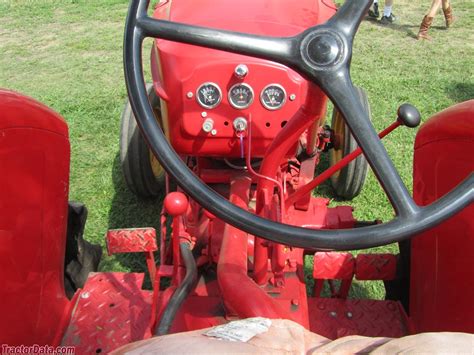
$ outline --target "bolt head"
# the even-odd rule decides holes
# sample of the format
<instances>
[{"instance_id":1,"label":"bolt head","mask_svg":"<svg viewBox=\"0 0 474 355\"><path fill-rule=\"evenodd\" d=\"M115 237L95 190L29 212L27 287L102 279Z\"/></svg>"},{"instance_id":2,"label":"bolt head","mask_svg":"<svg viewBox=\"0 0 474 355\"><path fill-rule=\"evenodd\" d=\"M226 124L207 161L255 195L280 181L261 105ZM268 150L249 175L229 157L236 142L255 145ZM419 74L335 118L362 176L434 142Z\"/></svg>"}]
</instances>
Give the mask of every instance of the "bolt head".
<instances>
[{"instance_id":1,"label":"bolt head","mask_svg":"<svg viewBox=\"0 0 474 355\"><path fill-rule=\"evenodd\" d=\"M194 98L192 97L194 96L192 92L188 92L186 95L188 99Z\"/></svg>"},{"instance_id":2,"label":"bolt head","mask_svg":"<svg viewBox=\"0 0 474 355\"><path fill-rule=\"evenodd\" d=\"M248 73L248 67L244 64L240 64L235 68L234 72L235 76L239 78L244 78Z\"/></svg>"}]
</instances>

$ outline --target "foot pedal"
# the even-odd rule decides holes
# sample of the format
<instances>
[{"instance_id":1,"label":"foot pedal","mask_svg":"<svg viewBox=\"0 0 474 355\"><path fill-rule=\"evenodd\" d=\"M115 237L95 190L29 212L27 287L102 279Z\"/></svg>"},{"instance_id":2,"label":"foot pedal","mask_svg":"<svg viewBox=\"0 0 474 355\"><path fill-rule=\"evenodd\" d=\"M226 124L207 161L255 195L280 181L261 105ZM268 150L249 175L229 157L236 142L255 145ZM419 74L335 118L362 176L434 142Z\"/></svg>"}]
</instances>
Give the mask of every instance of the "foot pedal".
<instances>
[{"instance_id":1,"label":"foot pedal","mask_svg":"<svg viewBox=\"0 0 474 355\"><path fill-rule=\"evenodd\" d=\"M152 252L158 250L156 238L156 232L154 228L133 228L129 229L123 229L109 230L106 235L106 243L109 256L114 254L121 253L146 252Z\"/></svg>"},{"instance_id":2,"label":"foot pedal","mask_svg":"<svg viewBox=\"0 0 474 355\"><path fill-rule=\"evenodd\" d=\"M354 274L355 260L352 254L347 252L316 252L314 258L313 275L314 279L330 280L332 279L347 280L351 280Z\"/></svg>"},{"instance_id":3,"label":"foot pedal","mask_svg":"<svg viewBox=\"0 0 474 355\"><path fill-rule=\"evenodd\" d=\"M359 254L356 258L355 275L356 279L361 280L392 280L396 277L397 261L397 257L392 254Z\"/></svg>"}]
</instances>

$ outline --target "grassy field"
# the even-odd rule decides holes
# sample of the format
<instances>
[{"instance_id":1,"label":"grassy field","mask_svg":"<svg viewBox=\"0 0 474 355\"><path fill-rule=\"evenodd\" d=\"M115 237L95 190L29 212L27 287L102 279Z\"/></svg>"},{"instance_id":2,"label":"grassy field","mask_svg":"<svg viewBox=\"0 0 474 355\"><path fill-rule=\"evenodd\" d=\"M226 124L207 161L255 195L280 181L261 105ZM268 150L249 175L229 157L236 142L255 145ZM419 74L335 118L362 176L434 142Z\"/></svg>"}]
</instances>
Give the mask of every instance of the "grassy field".
<instances>
[{"instance_id":1,"label":"grassy field","mask_svg":"<svg viewBox=\"0 0 474 355\"><path fill-rule=\"evenodd\" d=\"M72 148L70 194L70 199L84 202L89 207L89 217L86 230L87 239L103 245L106 229L137 226L157 226L160 205L155 201L141 201L127 191L121 174L118 157L119 124L121 111L126 98L122 66L122 36L127 7L127 0L0 0L0 86L22 92L43 102L62 114L68 120ZM356 39L352 67L353 81L368 92L374 123L377 129L382 129L394 120L397 107L406 101L414 104L421 112L424 120L434 113L448 106L474 97L474 2L470 0L454 1L453 6L457 21L452 29L445 31L443 15L439 14L430 33L435 39L431 42L419 42L414 39L421 20L431 1L411 0L395 1L394 12L398 19L397 24L387 27L365 20ZM392 210L371 173L362 194L353 201L357 217L368 220L392 218ZM412 147L416 131L402 128L394 132L384 143L406 183L411 189ZM100 266L105 270L135 270L144 266L139 259L127 256L105 258ZM380 287L363 285L361 293L381 297ZM320 189L323 194L331 194L327 185Z\"/></svg>"}]
</instances>

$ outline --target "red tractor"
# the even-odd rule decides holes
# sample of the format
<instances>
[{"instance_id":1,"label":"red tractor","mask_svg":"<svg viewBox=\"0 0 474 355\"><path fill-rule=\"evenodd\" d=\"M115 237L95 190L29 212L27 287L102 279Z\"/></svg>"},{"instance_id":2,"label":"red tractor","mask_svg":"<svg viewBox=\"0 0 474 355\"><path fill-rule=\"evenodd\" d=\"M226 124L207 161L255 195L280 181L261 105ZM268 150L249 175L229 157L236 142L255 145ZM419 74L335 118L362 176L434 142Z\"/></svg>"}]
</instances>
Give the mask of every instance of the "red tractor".
<instances>
[{"instance_id":1,"label":"red tractor","mask_svg":"<svg viewBox=\"0 0 474 355\"><path fill-rule=\"evenodd\" d=\"M5 173L0 174L0 279L4 282L0 295L0 343L12 345L73 345L77 353L106 353L132 342L166 334L207 328L250 317L291 320L331 340L348 335L399 337L429 331L474 332L474 267L474 184L474 100L459 104L432 117L420 128L415 141L413 197L409 194L380 140L399 126L417 127L421 117L413 105L401 105L394 123L377 135L370 121L370 111L364 91L351 85L350 70L353 38L370 5L370 0L348 0L338 11L330 0L301 0L289 7L284 2L222 1L201 0L198 7L190 0L160 2L148 17L148 0L131 0L125 31L124 48L125 78L130 99L122 118L121 159L126 182L135 193L144 196L165 195L159 234L152 228L112 230L106 234L108 253L144 252L153 290L142 289L144 273L86 272L95 268L101 251L81 239L86 213L81 205L68 206L69 146L67 126L60 116L32 99L7 91L0 91L0 165ZM350 206L329 207L329 200L311 195L314 188L329 178L338 196L350 199L360 192L369 163L394 209L394 218L389 222L355 220ZM383 280L387 290L387 300L348 299L352 280ZM142 45L145 37L154 37L151 54L152 85L147 86L143 76ZM400 255L348 252L397 242L400 246ZM330 169L315 175L316 167L327 150L330 155ZM328 98L335 104L331 128L324 123ZM313 257L313 271L305 276L304 257ZM329 297L322 294L325 282L329 285ZM315 281L308 293L306 279ZM232 18L223 17L232 8ZM159 245L159 263L154 259Z\"/></svg>"}]
</instances>

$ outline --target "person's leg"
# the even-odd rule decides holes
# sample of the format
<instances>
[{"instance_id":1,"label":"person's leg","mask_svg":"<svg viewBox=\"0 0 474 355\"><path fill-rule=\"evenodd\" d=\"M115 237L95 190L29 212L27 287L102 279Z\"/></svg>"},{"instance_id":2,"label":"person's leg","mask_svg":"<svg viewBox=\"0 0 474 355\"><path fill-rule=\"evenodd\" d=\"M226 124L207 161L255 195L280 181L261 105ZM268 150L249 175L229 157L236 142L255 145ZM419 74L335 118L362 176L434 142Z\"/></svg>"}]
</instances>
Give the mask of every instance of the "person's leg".
<instances>
[{"instance_id":1,"label":"person's leg","mask_svg":"<svg viewBox=\"0 0 474 355\"><path fill-rule=\"evenodd\" d=\"M442 0L442 9L445 17L446 27L449 28L452 24L454 22L454 18L452 12L452 8L449 0Z\"/></svg>"},{"instance_id":2,"label":"person's leg","mask_svg":"<svg viewBox=\"0 0 474 355\"><path fill-rule=\"evenodd\" d=\"M428 31L431 26L434 17L438 11L441 5L441 0L433 0L430 8L425 16L422 21L417 38L418 40L423 39L427 40L431 40L431 38L428 34Z\"/></svg>"},{"instance_id":3,"label":"person's leg","mask_svg":"<svg viewBox=\"0 0 474 355\"><path fill-rule=\"evenodd\" d=\"M384 9L384 13L383 16L388 17L392 14L392 10L393 0L386 0L385 3Z\"/></svg>"},{"instance_id":4,"label":"person's leg","mask_svg":"<svg viewBox=\"0 0 474 355\"><path fill-rule=\"evenodd\" d=\"M382 24L387 24L392 23L395 21L395 17L392 12L392 10L393 0L386 0L385 3L383 14L381 21Z\"/></svg>"},{"instance_id":5,"label":"person's leg","mask_svg":"<svg viewBox=\"0 0 474 355\"><path fill-rule=\"evenodd\" d=\"M431 17L434 18L438 11L441 5L441 0L433 0L430 8L426 14L427 17Z\"/></svg>"},{"instance_id":6,"label":"person's leg","mask_svg":"<svg viewBox=\"0 0 474 355\"><path fill-rule=\"evenodd\" d=\"M371 9L369 9L369 13L368 11L369 17L375 18L378 18L380 14L379 13L379 9L378 0L374 0L373 5L373 10Z\"/></svg>"}]
</instances>

